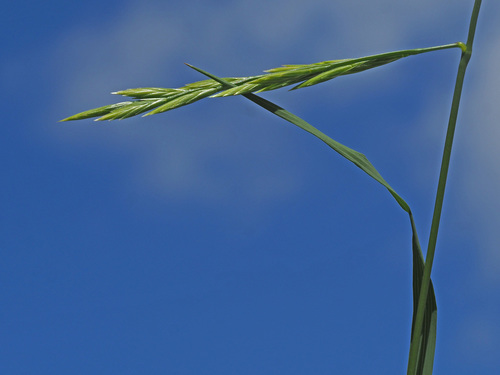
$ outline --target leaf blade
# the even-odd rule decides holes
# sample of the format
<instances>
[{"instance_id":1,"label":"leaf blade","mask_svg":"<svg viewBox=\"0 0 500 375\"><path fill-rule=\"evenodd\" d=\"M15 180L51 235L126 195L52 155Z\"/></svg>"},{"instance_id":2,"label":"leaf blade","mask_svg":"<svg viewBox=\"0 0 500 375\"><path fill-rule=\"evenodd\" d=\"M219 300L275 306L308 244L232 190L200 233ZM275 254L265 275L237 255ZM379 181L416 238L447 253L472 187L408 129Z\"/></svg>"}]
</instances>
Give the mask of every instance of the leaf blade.
<instances>
[{"instance_id":1,"label":"leaf blade","mask_svg":"<svg viewBox=\"0 0 500 375\"><path fill-rule=\"evenodd\" d=\"M414 330L417 317L417 313L425 262L419 241L415 224L412 213L410 212L410 219L412 230L412 244L413 266L413 306L412 325L410 343L410 354L412 351L412 346L416 344L419 348L413 351L416 355L414 374L419 375L432 375L434 358L436 345L437 327L437 304L432 280L430 281L424 315L424 322L422 330L419 334L420 337L418 341L414 341L414 335L417 334Z\"/></svg>"},{"instance_id":2,"label":"leaf blade","mask_svg":"<svg viewBox=\"0 0 500 375\"><path fill-rule=\"evenodd\" d=\"M412 322L412 334L411 346L413 342L413 327L416 317L420 292L420 288L424 267L424 259L419 242L416 228L411 210L408 205L383 178L380 174L364 155L337 142L303 120L273 103L254 94L245 94L243 96L276 115L286 120L312 134L324 142L341 155L353 163L378 182L387 188L387 189L396 200L400 207L408 213L410 218L412 231L413 284L413 292L414 306ZM429 293L426 300L425 321L423 330L420 334L421 338L418 342L419 346L417 364L417 375L432 375L433 364L436 342L437 314L437 307L433 285L431 280ZM226 87L231 87L230 83L226 82L222 79L200 69L192 66L191 67L199 72L219 81Z\"/></svg>"}]
</instances>

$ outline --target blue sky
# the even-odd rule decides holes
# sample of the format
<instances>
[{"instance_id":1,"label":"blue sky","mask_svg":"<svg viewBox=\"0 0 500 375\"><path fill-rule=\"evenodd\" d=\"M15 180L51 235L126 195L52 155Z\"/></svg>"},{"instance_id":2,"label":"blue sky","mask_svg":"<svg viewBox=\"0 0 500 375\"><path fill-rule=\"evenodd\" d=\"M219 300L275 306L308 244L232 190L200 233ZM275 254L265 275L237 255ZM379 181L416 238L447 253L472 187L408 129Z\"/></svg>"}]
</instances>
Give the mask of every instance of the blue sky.
<instances>
[{"instance_id":1,"label":"blue sky","mask_svg":"<svg viewBox=\"0 0 500 375\"><path fill-rule=\"evenodd\" d=\"M401 374L406 370L411 318L411 258L409 220L386 190L313 137L240 98L208 99L164 114L115 122L56 122L72 114L119 100L108 93L130 87L177 87L203 78L182 63L188 62L221 76L253 75L282 64L305 63L465 41L473 0L363 1L107 1L17 1L2 10L2 50L0 68L2 130L0 204L0 374L42 374ZM498 371L500 267L498 224L500 220L499 115L500 3L483 2L473 56L467 74L433 274L438 304L438 343L435 374L486 374ZM460 51L448 50L404 59L388 66L293 92L281 90L263 95L300 116L340 142L364 153L413 209L423 247L427 241L443 141Z\"/></svg>"}]
</instances>

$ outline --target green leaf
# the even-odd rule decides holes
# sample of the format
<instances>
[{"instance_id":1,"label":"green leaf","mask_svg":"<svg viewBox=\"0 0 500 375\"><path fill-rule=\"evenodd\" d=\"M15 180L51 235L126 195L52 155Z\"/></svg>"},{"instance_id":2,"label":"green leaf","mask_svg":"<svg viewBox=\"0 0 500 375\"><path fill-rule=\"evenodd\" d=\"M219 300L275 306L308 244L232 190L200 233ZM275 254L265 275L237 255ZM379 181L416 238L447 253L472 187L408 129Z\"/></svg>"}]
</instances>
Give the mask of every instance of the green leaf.
<instances>
[{"instance_id":1,"label":"green leaf","mask_svg":"<svg viewBox=\"0 0 500 375\"><path fill-rule=\"evenodd\" d=\"M434 358L436 343L437 319L437 305L432 281L430 282L425 309L422 331L417 334L421 337L417 341L413 341L414 335L418 333L414 331L417 312L425 263L421 249L412 213L410 211L410 216L412 231L413 274L413 312L411 338L411 345L419 345L418 349L413 352L417 353L416 367L413 372L417 375L432 375ZM412 351L410 346L410 353Z\"/></svg>"},{"instance_id":2,"label":"green leaf","mask_svg":"<svg viewBox=\"0 0 500 375\"><path fill-rule=\"evenodd\" d=\"M386 187L397 202L407 213L411 210L408 205L383 178L380 174L364 155L334 140L316 128L297 116L267 100L254 94L244 94L243 96L276 115L312 134L321 140L342 156L353 163L360 168L371 177ZM189 66L203 74L221 83L226 87L231 87L231 84L223 79L213 75L200 69L188 64Z\"/></svg>"},{"instance_id":3,"label":"green leaf","mask_svg":"<svg viewBox=\"0 0 500 375\"><path fill-rule=\"evenodd\" d=\"M413 274L413 291L414 307L412 327L414 326L420 293L420 288L424 267L424 259L420 246L417 232L412 213L408 205L382 177L375 168L364 155L341 144L326 135L300 118L273 103L254 94L244 94L243 96L276 115L286 120L312 134L324 142L337 152L360 168L371 177L384 186L388 190L398 203L409 215L411 224L412 234ZM416 375L431 375L432 371L435 348L436 338L437 306L433 286L431 281L427 298L423 330L419 334L421 338L418 343L420 350L418 351L417 370ZM193 66L188 65L203 74L221 83L226 87L230 87L231 84L218 77ZM412 328L412 338L415 333Z\"/></svg>"}]
</instances>

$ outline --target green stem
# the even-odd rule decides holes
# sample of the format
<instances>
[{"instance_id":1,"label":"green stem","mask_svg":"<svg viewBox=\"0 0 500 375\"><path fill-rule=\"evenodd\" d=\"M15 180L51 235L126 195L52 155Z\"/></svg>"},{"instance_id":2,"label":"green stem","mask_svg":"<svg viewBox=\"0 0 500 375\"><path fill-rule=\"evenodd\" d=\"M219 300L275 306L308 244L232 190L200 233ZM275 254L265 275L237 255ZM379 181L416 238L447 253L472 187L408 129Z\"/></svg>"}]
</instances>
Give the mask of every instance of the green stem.
<instances>
[{"instance_id":1,"label":"green stem","mask_svg":"<svg viewBox=\"0 0 500 375\"><path fill-rule=\"evenodd\" d=\"M418 342L421 335L423 324L425 308L430 282L431 271L434 258L438 232L444 197L453 141L457 118L460 100L466 69L472 53L472 48L479 11L481 4L481 0L475 0L474 6L470 23L466 49L462 54L459 66L453 98L443 154L434 210L429 239L418 304L408 364L408 369L407 374L411 375L415 374L419 348Z\"/></svg>"},{"instance_id":2,"label":"green stem","mask_svg":"<svg viewBox=\"0 0 500 375\"><path fill-rule=\"evenodd\" d=\"M389 52L357 58L349 59L349 64L368 60L372 60L384 58L388 59L393 58L399 58L407 56L416 55L429 52L447 49L454 48L460 48L463 52L465 49L465 45L461 42L458 42L449 44L437 46L422 48L418 48L406 50L401 50Z\"/></svg>"}]
</instances>

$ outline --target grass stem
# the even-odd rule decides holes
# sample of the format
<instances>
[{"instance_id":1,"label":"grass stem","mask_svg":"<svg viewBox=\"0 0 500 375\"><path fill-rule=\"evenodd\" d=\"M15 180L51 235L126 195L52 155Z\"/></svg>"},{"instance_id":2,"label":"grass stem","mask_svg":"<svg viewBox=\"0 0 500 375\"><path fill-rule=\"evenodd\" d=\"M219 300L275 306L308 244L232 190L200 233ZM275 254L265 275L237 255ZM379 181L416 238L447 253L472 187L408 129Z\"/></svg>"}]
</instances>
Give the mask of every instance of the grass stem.
<instances>
[{"instance_id":1,"label":"grass stem","mask_svg":"<svg viewBox=\"0 0 500 375\"><path fill-rule=\"evenodd\" d=\"M475 0L474 6L471 18L466 46L466 50L462 53L459 65L453 97L448 126L442 160L431 228L421 286L414 329L409 357L407 375L417 375L417 367L419 347L418 342L420 340L424 317L425 305L427 298L429 288L431 272L434 258L438 232L440 221L449 166L460 100L466 69L472 53L472 48L479 11L481 4L481 0Z\"/></svg>"}]
</instances>

